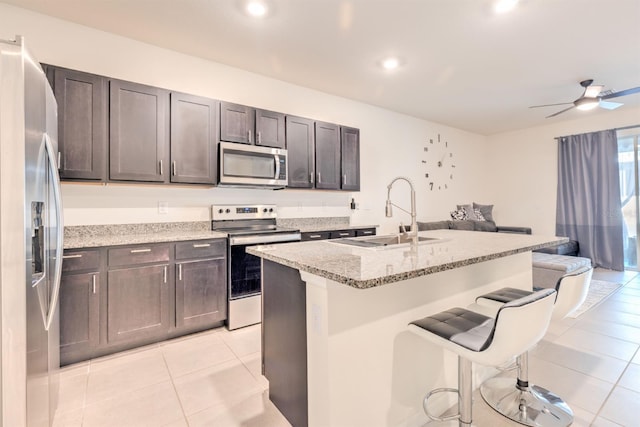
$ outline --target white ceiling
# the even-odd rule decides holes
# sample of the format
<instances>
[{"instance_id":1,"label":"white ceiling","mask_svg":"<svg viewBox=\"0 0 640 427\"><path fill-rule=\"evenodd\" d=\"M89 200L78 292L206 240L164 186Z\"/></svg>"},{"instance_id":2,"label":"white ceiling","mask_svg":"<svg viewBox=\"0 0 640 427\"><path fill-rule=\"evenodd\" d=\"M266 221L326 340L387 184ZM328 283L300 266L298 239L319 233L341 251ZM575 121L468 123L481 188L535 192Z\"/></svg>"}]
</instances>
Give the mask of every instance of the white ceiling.
<instances>
[{"instance_id":1,"label":"white ceiling","mask_svg":"<svg viewBox=\"0 0 640 427\"><path fill-rule=\"evenodd\" d=\"M251 71L303 86L361 101L424 119L486 135L575 118L587 114L615 114L604 110L582 112L574 109L555 118L543 118L564 107L527 108L531 105L573 101L583 93L578 81L589 78L611 90L617 91L640 86L640 0L522 0L516 10L504 15L492 14L492 0L267 0L271 7L269 15L261 20L243 15L243 0L1 0L7 3L149 43ZM377 63L388 54L402 57L403 66L393 73L382 70ZM640 106L640 93L611 100L623 102L625 108Z\"/></svg>"}]
</instances>

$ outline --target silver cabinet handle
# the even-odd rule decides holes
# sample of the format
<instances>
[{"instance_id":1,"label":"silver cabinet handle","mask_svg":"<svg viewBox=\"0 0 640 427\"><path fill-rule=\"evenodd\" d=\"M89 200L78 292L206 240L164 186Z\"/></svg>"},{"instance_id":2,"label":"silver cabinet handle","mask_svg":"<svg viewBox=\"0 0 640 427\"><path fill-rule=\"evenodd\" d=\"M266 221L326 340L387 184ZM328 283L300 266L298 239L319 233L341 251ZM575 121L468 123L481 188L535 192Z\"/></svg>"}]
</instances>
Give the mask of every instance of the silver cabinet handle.
<instances>
[{"instance_id":1,"label":"silver cabinet handle","mask_svg":"<svg viewBox=\"0 0 640 427\"><path fill-rule=\"evenodd\" d=\"M311 172L310 175L310 183L313 184L314 182L314 172Z\"/></svg>"},{"instance_id":2,"label":"silver cabinet handle","mask_svg":"<svg viewBox=\"0 0 640 427\"><path fill-rule=\"evenodd\" d=\"M205 244L193 244L193 248L204 248L212 246L208 243L203 243Z\"/></svg>"},{"instance_id":3,"label":"silver cabinet handle","mask_svg":"<svg viewBox=\"0 0 640 427\"><path fill-rule=\"evenodd\" d=\"M163 175L163 160L159 160L159 171L160 175Z\"/></svg>"},{"instance_id":4,"label":"silver cabinet handle","mask_svg":"<svg viewBox=\"0 0 640 427\"><path fill-rule=\"evenodd\" d=\"M92 276L92 293L95 294L97 293L96 282L96 276L94 273Z\"/></svg>"},{"instance_id":5,"label":"silver cabinet handle","mask_svg":"<svg viewBox=\"0 0 640 427\"><path fill-rule=\"evenodd\" d=\"M252 131L250 130L246 133L248 133L248 142L250 142L251 144L252 140Z\"/></svg>"},{"instance_id":6,"label":"silver cabinet handle","mask_svg":"<svg viewBox=\"0 0 640 427\"><path fill-rule=\"evenodd\" d=\"M146 253L151 252L151 250L150 248L147 248L143 249L134 249L130 250L130 253Z\"/></svg>"},{"instance_id":7,"label":"silver cabinet handle","mask_svg":"<svg viewBox=\"0 0 640 427\"><path fill-rule=\"evenodd\" d=\"M362 231L363 236L364 235L369 235L374 233L371 231Z\"/></svg>"},{"instance_id":8,"label":"silver cabinet handle","mask_svg":"<svg viewBox=\"0 0 640 427\"><path fill-rule=\"evenodd\" d=\"M343 176L343 185L346 185L346 182L347 178L345 173Z\"/></svg>"},{"instance_id":9,"label":"silver cabinet handle","mask_svg":"<svg viewBox=\"0 0 640 427\"><path fill-rule=\"evenodd\" d=\"M349 236L349 233L347 232L343 232L339 233L339 236Z\"/></svg>"},{"instance_id":10,"label":"silver cabinet handle","mask_svg":"<svg viewBox=\"0 0 640 427\"><path fill-rule=\"evenodd\" d=\"M57 156L57 160L58 170L62 169L61 168L61 153L62 152L58 151Z\"/></svg>"},{"instance_id":11,"label":"silver cabinet handle","mask_svg":"<svg viewBox=\"0 0 640 427\"><path fill-rule=\"evenodd\" d=\"M310 238L320 238L323 236L316 234L312 235L309 235Z\"/></svg>"},{"instance_id":12,"label":"silver cabinet handle","mask_svg":"<svg viewBox=\"0 0 640 427\"><path fill-rule=\"evenodd\" d=\"M179 280L182 281L182 264L178 264L178 270Z\"/></svg>"},{"instance_id":13,"label":"silver cabinet handle","mask_svg":"<svg viewBox=\"0 0 640 427\"><path fill-rule=\"evenodd\" d=\"M71 255L63 255L62 259L73 259L82 258L83 255L81 254L73 254Z\"/></svg>"},{"instance_id":14,"label":"silver cabinet handle","mask_svg":"<svg viewBox=\"0 0 640 427\"><path fill-rule=\"evenodd\" d=\"M318 172L318 177L317 182L320 183L321 183L321 172Z\"/></svg>"},{"instance_id":15,"label":"silver cabinet handle","mask_svg":"<svg viewBox=\"0 0 640 427\"><path fill-rule=\"evenodd\" d=\"M173 161L172 164L172 175L175 176L176 176L176 161Z\"/></svg>"},{"instance_id":16,"label":"silver cabinet handle","mask_svg":"<svg viewBox=\"0 0 640 427\"><path fill-rule=\"evenodd\" d=\"M262 143L261 138L261 132L257 132L256 134L257 138L257 144L261 144Z\"/></svg>"},{"instance_id":17,"label":"silver cabinet handle","mask_svg":"<svg viewBox=\"0 0 640 427\"><path fill-rule=\"evenodd\" d=\"M166 285L167 282L167 266L165 265L163 269L163 280Z\"/></svg>"}]
</instances>

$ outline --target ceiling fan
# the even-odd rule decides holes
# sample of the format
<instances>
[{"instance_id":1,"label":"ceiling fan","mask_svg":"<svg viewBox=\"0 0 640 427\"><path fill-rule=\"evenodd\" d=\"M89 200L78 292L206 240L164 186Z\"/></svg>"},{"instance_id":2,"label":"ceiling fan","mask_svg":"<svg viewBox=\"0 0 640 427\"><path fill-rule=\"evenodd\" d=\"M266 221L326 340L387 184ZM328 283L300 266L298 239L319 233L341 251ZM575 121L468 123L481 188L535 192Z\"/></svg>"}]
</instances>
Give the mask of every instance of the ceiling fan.
<instances>
[{"instance_id":1,"label":"ceiling fan","mask_svg":"<svg viewBox=\"0 0 640 427\"><path fill-rule=\"evenodd\" d=\"M530 106L529 108L536 108L572 104L571 106L545 117L548 118L554 117L575 107L580 110L590 110L594 108L599 107L611 110L620 107L622 103L606 101L608 99L620 97L640 92L640 87L632 88L616 92L610 91L603 91L604 86L600 85L592 85L594 79L589 79L580 82L580 85L584 88L584 92L579 98L572 102Z\"/></svg>"}]
</instances>

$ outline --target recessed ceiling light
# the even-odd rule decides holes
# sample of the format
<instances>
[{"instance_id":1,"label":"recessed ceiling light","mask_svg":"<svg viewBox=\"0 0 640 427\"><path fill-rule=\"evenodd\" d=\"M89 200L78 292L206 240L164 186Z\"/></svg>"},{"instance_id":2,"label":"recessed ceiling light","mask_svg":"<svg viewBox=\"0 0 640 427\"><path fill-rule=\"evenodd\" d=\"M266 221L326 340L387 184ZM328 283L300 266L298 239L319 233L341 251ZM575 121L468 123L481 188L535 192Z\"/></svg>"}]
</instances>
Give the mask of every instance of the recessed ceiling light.
<instances>
[{"instance_id":1,"label":"recessed ceiling light","mask_svg":"<svg viewBox=\"0 0 640 427\"><path fill-rule=\"evenodd\" d=\"M382 67L387 70L394 70L398 68L400 64L400 62L398 58L394 57L388 57L381 62Z\"/></svg>"},{"instance_id":2,"label":"recessed ceiling light","mask_svg":"<svg viewBox=\"0 0 640 427\"><path fill-rule=\"evenodd\" d=\"M519 0L497 0L494 4L494 12L499 13L499 14L508 12L514 9L516 6Z\"/></svg>"},{"instance_id":3,"label":"recessed ceiling light","mask_svg":"<svg viewBox=\"0 0 640 427\"><path fill-rule=\"evenodd\" d=\"M246 12L250 15L254 17L261 17L265 16L268 10L266 5L263 1L253 0L246 3Z\"/></svg>"}]
</instances>

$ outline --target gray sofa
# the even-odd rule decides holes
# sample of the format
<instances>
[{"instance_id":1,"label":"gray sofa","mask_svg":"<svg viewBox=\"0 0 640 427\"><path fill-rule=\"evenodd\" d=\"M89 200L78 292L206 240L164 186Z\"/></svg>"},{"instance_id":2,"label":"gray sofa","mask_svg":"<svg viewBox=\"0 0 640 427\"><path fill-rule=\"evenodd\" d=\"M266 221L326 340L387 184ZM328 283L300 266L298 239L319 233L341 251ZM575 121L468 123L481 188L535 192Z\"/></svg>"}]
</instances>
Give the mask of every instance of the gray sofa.
<instances>
[{"instance_id":1,"label":"gray sofa","mask_svg":"<svg viewBox=\"0 0 640 427\"><path fill-rule=\"evenodd\" d=\"M441 221L423 222L417 221L418 231L445 229L449 229L473 231L497 232L527 234L532 234L532 229L529 227L498 226L492 221L457 220L443 220Z\"/></svg>"}]
</instances>

